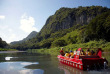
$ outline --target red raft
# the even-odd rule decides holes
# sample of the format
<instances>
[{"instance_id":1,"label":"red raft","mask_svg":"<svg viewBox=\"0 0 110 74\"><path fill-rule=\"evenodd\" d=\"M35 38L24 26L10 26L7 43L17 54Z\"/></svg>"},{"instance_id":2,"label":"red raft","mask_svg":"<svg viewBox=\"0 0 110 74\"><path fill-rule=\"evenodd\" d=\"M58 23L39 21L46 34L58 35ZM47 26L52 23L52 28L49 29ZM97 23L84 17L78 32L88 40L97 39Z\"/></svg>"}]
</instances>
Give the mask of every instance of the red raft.
<instances>
[{"instance_id":1,"label":"red raft","mask_svg":"<svg viewBox=\"0 0 110 74\"><path fill-rule=\"evenodd\" d=\"M98 55L93 55L89 56L85 55L80 55L80 52L79 54L77 53L78 54L74 55L74 58L65 57L61 55L59 55L57 56L60 62L67 65L78 68L79 69L84 70L86 70L90 69L88 70L93 69L99 68L98 69L106 68L106 67L108 63L106 59L101 57L102 56L102 52L100 48L99 47L97 54ZM77 52L79 52L83 49L81 48L79 48Z\"/></svg>"}]
</instances>

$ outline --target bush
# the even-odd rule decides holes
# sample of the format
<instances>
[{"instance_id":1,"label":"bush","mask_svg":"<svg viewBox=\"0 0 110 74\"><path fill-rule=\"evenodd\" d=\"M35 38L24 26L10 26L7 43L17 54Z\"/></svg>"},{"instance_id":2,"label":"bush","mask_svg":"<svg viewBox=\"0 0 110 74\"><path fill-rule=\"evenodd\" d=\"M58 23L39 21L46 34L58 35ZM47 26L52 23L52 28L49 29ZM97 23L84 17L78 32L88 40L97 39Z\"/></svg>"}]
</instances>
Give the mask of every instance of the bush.
<instances>
[{"instance_id":1,"label":"bush","mask_svg":"<svg viewBox=\"0 0 110 74\"><path fill-rule=\"evenodd\" d=\"M52 42L52 47L59 47L67 45L68 44L64 41L66 40L60 39L56 40Z\"/></svg>"}]
</instances>

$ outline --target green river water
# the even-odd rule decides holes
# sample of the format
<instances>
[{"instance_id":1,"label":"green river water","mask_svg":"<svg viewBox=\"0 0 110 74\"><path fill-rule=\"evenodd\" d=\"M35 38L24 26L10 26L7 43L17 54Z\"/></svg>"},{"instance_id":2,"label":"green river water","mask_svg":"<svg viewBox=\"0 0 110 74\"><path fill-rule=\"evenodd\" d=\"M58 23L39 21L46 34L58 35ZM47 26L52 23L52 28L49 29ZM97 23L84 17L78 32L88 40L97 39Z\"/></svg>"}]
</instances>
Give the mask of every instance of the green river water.
<instances>
[{"instance_id":1,"label":"green river water","mask_svg":"<svg viewBox=\"0 0 110 74\"><path fill-rule=\"evenodd\" d=\"M105 58L107 59L109 63L108 65L109 65L108 69L102 70L104 69L100 70L97 70L83 71L76 68L71 67L60 63L59 62L57 58L57 56L48 55L35 53L19 52L11 52L3 51L5 52L0 52L0 74L110 74L110 53L106 52L103 53L103 57L107 57Z\"/></svg>"}]
</instances>

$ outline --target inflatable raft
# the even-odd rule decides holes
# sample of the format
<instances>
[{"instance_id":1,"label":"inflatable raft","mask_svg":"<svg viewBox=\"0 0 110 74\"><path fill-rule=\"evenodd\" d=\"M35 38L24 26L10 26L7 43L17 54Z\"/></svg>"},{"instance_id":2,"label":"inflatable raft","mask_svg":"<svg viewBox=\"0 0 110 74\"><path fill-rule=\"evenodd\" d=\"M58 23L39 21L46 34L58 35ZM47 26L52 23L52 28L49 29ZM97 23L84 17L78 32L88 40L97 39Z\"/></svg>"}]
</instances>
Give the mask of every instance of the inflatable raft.
<instances>
[{"instance_id":1,"label":"inflatable raft","mask_svg":"<svg viewBox=\"0 0 110 74\"><path fill-rule=\"evenodd\" d=\"M97 53L98 54L89 56L85 55L80 55L80 50L81 52L82 48L80 48L77 50L77 54L74 55L74 58L71 58L60 55L57 56L60 62L69 66L75 67L82 70L87 70L94 69L99 68L97 69L107 68L107 64L108 64L107 60L104 58L102 58L102 52L101 48L99 48Z\"/></svg>"}]
</instances>

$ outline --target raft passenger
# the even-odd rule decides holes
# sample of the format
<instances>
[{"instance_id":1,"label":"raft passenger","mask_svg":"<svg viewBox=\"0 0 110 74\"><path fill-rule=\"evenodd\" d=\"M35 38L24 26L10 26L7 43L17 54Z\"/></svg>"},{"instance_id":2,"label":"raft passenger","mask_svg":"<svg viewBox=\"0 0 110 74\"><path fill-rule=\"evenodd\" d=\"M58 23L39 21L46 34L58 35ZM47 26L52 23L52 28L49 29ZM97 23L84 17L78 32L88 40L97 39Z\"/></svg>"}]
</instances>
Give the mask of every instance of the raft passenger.
<instances>
[{"instance_id":1,"label":"raft passenger","mask_svg":"<svg viewBox=\"0 0 110 74\"><path fill-rule=\"evenodd\" d=\"M71 50L70 52L71 56L74 55L73 51Z\"/></svg>"},{"instance_id":2,"label":"raft passenger","mask_svg":"<svg viewBox=\"0 0 110 74\"><path fill-rule=\"evenodd\" d=\"M74 55L73 51L71 49L70 53L70 57L71 59Z\"/></svg>"},{"instance_id":3,"label":"raft passenger","mask_svg":"<svg viewBox=\"0 0 110 74\"><path fill-rule=\"evenodd\" d=\"M77 54L77 49L75 52L74 50L74 55Z\"/></svg>"},{"instance_id":4,"label":"raft passenger","mask_svg":"<svg viewBox=\"0 0 110 74\"><path fill-rule=\"evenodd\" d=\"M86 54L82 49L81 51L81 55L86 55Z\"/></svg>"},{"instance_id":5,"label":"raft passenger","mask_svg":"<svg viewBox=\"0 0 110 74\"><path fill-rule=\"evenodd\" d=\"M70 55L66 50L65 55L67 57L71 56Z\"/></svg>"},{"instance_id":6,"label":"raft passenger","mask_svg":"<svg viewBox=\"0 0 110 74\"><path fill-rule=\"evenodd\" d=\"M65 54L63 50L63 48L61 48L60 53L63 57Z\"/></svg>"},{"instance_id":7,"label":"raft passenger","mask_svg":"<svg viewBox=\"0 0 110 74\"><path fill-rule=\"evenodd\" d=\"M95 53L92 49L91 51L91 54L94 55L95 55Z\"/></svg>"},{"instance_id":8,"label":"raft passenger","mask_svg":"<svg viewBox=\"0 0 110 74\"><path fill-rule=\"evenodd\" d=\"M86 54L86 55L90 55L88 56L92 55L89 49L87 49Z\"/></svg>"}]
</instances>

